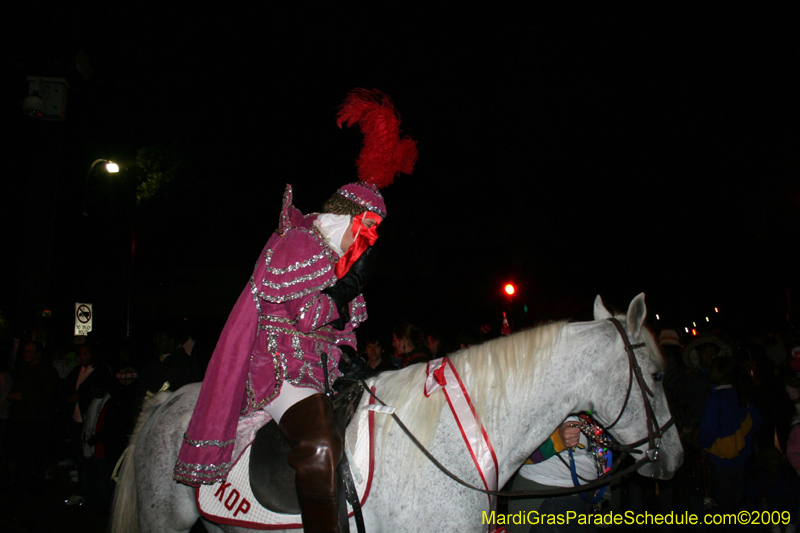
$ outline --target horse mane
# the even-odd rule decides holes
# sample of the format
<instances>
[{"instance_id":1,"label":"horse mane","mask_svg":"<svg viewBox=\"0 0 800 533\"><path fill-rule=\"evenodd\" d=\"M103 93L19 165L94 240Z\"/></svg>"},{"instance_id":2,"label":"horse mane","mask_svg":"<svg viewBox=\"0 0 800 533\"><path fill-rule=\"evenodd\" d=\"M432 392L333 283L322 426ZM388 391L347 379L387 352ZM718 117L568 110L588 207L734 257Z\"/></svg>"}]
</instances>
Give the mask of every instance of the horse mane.
<instances>
[{"instance_id":1,"label":"horse mane","mask_svg":"<svg viewBox=\"0 0 800 533\"><path fill-rule=\"evenodd\" d=\"M433 439L444 402L443 394L435 394L425 398L424 391L427 364L414 364L404 369L384 372L373 379L370 385L375 387L377 396L386 404L395 408L396 414L423 445L429 447ZM391 431L401 431L389 416L376 417L376 434L380 430L384 443ZM391 453L407 454L416 452L416 458L422 458L421 454L408 438L401 439L405 444L402 450L392 450Z\"/></svg>"},{"instance_id":2,"label":"horse mane","mask_svg":"<svg viewBox=\"0 0 800 533\"><path fill-rule=\"evenodd\" d=\"M519 386L531 383L538 369L549 362L552 349L568 322L563 321L543 325L461 350L449 355L468 391L480 419L508 407L507 388L514 390ZM417 364L398 371L386 372L375 378L376 393L386 404L395 408L398 416L426 447L431 444L437 428L445 400L443 394L437 392L426 398L423 393L426 376L426 365ZM398 428L388 417L380 417L384 438L388 432ZM417 457L423 457L408 439L403 439L416 453ZM405 450L393 450L392 453L406 453ZM490 396L493 401L489 406Z\"/></svg>"},{"instance_id":3,"label":"horse mane","mask_svg":"<svg viewBox=\"0 0 800 533\"><path fill-rule=\"evenodd\" d=\"M501 411L508 408L508 392L531 386L538 370L550 362L553 348L567 325L566 321L548 323L462 350L452 355L451 359L467 389L480 419L496 415Z\"/></svg>"}]
</instances>

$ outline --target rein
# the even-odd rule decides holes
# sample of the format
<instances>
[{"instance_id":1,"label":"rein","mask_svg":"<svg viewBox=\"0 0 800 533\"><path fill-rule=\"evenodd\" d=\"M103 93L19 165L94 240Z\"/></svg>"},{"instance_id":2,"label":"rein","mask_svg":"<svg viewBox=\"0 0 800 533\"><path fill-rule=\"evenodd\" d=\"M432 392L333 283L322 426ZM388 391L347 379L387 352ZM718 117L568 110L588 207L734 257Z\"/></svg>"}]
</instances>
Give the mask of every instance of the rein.
<instances>
[{"instance_id":1,"label":"rein","mask_svg":"<svg viewBox=\"0 0 800 533\"><path fill-rule=\"evenodd\" d=\"M648 397L655 397L645 381L641 369L635 356L635 349L645 346L645 343L631 344L626 332L617 318L609 318L620 333L624 343L629 363L629 380L626 396L621 411L612 424L605 429L609 429L618 423L627 406L631 393L634 375L641 391L645 408L648 436L632 443L613 446L624 453L621 458L603 475L588 483L578 486L544 490L497 491L483 489L470 484L454 474L435 458L411 432L394 411L390 414L400 428L423 454L443 473L461 485L472 490L492 496L499 496L511 498L550 497L577 493L601 487L640 468L646 463L658 461L660 442L663 432L669 429L674 423L674 418L670 418L663 426L659 426ZM620 471L616 472L625 456L632 453L642 453L634 449L644 443L648 443L648 449L641 458L632 465ZM367 393L383 406L387 406L371 389L364 381L359 380Z\"/></svg>"}]
</instances>

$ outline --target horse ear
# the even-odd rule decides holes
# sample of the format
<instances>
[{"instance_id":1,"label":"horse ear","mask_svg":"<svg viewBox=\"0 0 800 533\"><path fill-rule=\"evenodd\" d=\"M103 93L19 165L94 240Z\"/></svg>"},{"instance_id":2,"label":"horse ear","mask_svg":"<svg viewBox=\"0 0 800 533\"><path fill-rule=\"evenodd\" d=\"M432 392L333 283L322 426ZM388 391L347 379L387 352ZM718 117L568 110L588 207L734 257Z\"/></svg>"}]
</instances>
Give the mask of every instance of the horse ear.
<instances>
[{"instance_id":1,"label":"horse ear","mask_svg":"<svg viewBox=\"0 0 800 533\"><path fill-rule=\"evenodd\" d=\"M644 293L639 293L632 301L629 307L627 315L628 328L633 336L638 336L640 333L646 317L647 312L645 302L645 297Z\"/></svg>"},{"instance_id":2,"label":"horse ear","mask_svg":"<svg viewBox=\"0 0 800 533\"><path fill-rule=\"evenodd\" d=\"M607 319L612 317L611 313L607 309L604 304L599 293L596 297L594 304L594 320L600 320Z\"/></svg>"}]
</instances>

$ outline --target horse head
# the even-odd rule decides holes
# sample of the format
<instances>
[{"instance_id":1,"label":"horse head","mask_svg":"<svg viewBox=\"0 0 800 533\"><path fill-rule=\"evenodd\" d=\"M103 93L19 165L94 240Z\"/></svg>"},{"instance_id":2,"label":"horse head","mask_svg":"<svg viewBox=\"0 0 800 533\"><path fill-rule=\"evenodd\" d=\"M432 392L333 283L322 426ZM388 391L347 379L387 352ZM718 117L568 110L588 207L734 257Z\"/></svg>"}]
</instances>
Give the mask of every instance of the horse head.
<instances>
[{"instance_id":1,"label":"horse head","mask_svg":"<svg viewBox=\"0 0 800 533\"><path fill-rule=\"evenodd\" d=\"M617 441L632 448L634 459L638 460L645 456L651 459L637 470L641 475L670 479L683 460L683 451L677 430L672 420L662 381L664 369L663 359L656 340L644 324L647 315L643 292L632 300L626 315L612 316L598 294L594 307L594 318L598 321L604 321L612 344L613 360L606 362L608 373L606 383L594 383L592 398L596 417Z\"/></svg>"}]
</instances>

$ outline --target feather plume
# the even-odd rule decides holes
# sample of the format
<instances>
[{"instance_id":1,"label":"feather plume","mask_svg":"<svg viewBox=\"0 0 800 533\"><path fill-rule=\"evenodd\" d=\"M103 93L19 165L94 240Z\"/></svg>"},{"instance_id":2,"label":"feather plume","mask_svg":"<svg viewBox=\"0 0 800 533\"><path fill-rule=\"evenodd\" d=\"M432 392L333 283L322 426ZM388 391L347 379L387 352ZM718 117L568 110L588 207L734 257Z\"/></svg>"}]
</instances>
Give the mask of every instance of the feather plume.
<instances>
[{"instance_id":1,"label":"feather plume","mask_svg":"<svg viewBox=\"0 0 800 533\"><path fill-rule=\"evenodd\" d=\"M418 155L416 141L407 136L400 138L400 117L388 96L376 89L371 90L356 88L349 93L337 113L337 124L340 128L344 124L349 127L358 124L364 136L364 142L356 163L360 180L373 185L380 189L392 183L399 173L411 174Z\"/></svg>"}]
</instances>

